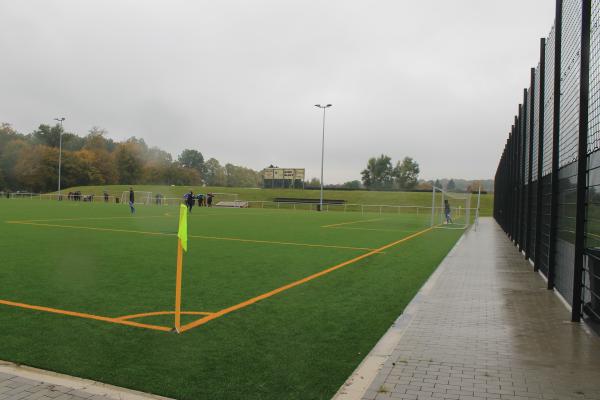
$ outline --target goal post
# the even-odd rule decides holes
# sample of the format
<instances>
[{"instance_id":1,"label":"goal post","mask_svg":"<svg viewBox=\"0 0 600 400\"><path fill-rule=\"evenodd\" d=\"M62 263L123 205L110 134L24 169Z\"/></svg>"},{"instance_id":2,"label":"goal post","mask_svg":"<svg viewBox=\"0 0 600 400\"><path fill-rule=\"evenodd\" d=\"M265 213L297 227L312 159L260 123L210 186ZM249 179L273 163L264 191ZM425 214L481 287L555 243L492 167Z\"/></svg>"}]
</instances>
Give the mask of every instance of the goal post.
<instances>
[{"instance_id":1,"label":"goal post","mask_svg":"<svg viewBox=\"0 0 600 400\"><path fill-rule=\"evenodd\" d=\"M471 198L472 196L470 192L450 192L434 186L432 192L431 226L436 227L454 229L466 229L472 222L472 213ZM475 209L475 217L477 213Z\"/></svg>"},{"instance_id":2,"label":"goal post","mask_svg":"<svg viewBox=\"0 0 600 400\"><path fill-rule=\"evenodd\" d=\"M152 198L152 192L144 191L134 191L134 194L135 204L141 204L146 205L151 204ZM129 204L129 191L123 191L120 199L121 203Z\"/></svg>"}]
</instances>

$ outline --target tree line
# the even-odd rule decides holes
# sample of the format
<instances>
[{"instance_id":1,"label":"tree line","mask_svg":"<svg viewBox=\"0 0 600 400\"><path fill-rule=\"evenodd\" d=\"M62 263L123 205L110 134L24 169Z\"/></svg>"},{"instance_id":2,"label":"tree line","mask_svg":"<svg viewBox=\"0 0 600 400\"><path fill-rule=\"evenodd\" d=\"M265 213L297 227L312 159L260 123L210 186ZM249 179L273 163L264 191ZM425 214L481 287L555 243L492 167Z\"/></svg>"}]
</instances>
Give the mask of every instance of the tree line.
<instances>
[{"instance_id":1,"label":"tree line","mask_svg":"<svg viewBox=\"0 0 600 400\"><path fill-rule=\"evenodd\" d=\"M255 187L260 184L260 173L251 169L229 163L222 165L214 157L205 160L201 152L193 149L186 149L175 159L167 152L156 147L149 147L143 139L132 137L122 142L118 142L106 137L107 131L94 127L83 137L72 133L64 132L61 125L41 125L34 131L28 134L19 133L9 124L3 122L0 126L0 189L40 192L52 191L57 188L57 173L59 153L59 142L62 133L62 187L93 185L132 184L206 185L215 186Z\"/></svg>"},{"instance_id":2,"label":"tree line","mask_svg":"<svg viewBox=\"0 0 600 400\"><path fill-rule=\"evenodd\" d=\"M366 168L361 172L362 178L362 184L369 189L387 189L408 190L415 189L419 183L418 176L420 172L419 164L415 160L410 157L405 157L402 161L398 161L393 166L392 158L383 154L378 157L373 157L368 160Z\"/></svg>"}]
</instances>

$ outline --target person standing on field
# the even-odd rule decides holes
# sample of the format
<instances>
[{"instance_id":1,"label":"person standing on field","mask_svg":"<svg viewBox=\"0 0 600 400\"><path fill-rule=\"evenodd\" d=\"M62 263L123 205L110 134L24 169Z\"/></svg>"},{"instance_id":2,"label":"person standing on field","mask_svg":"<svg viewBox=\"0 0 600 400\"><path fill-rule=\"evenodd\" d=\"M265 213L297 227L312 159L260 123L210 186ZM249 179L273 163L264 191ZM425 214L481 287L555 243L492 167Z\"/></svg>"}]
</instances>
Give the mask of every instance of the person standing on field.
<instances>
[{"instance_id":1,"label":"person standing on field","mask_svg":"<svg viewBox=\"0 0 600 400\"><path fill-rule=\"evenodd\" d=\"M190 190L186 197L186 204L190 213L191 213L195 202L195 198L193 193L194 192Z\"/></svg>"},{"instance_id":2,"label":"person standing on field","mask_svg":"<svg viewBox=\"0 0 600 400\"><path fill-rule=\"evenodd\" d=\"M130 187L129 194L129 204L131 212L131 214L135 214L135 196L132 187Z\"/></svg>"},{"instance_id":3,"label":"person standing on field","mask_svg":"<svg viewBox=\"0 0 600 400\"><path fill-rule=\"evenodd\" d=\"M445 200L444 203L444 209L446 221L447 224L449 224L453 223L451 216L451 209L448 200Z\"/></svg>"},{"instance_id":4,"label":"person standing on field","mask_svg":"<svg viewBox=\"0 0 600 400\"><path fill-rule=\"evenodd\" d=\"M209 193L208 192L206 201L207 203L207 207L212 207L212 203L214 195L213 193Z\"/></svg>"}]
</instances>

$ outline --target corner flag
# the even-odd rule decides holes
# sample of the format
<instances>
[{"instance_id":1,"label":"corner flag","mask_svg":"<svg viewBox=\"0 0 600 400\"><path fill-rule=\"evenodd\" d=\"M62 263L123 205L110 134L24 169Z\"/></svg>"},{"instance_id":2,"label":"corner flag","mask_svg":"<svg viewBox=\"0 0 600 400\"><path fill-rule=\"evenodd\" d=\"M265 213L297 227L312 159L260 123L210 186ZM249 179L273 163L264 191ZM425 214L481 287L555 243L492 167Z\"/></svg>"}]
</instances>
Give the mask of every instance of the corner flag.
<instances>
[{"instance_id":1,"label":"corner flag","mask_svg":"<svg viewBox=\"0 0 600 400\"><path fill-rule=\"evenodd\" d=\"M179 224L178 233L178 238L180 239L183 250L187 252L188 235L187 232L187 212L188 214L187 207L181 203L180 208Z\"/></svg>"},{"instance_id":2,"label":"corner flag","mask_svg":"<svg viewBox=\"0 0 600 400\"><path fill-rule=\"evenodd\" d=\"M188 211L185 205L181 204L180 209L178 233L178 243L177 260L176 279L175 302L175 330L178 334L181 332L181 297L182 273L183 251L187 251L188 234L187 233L187 217Z\"/></svg>"}]
</instances>

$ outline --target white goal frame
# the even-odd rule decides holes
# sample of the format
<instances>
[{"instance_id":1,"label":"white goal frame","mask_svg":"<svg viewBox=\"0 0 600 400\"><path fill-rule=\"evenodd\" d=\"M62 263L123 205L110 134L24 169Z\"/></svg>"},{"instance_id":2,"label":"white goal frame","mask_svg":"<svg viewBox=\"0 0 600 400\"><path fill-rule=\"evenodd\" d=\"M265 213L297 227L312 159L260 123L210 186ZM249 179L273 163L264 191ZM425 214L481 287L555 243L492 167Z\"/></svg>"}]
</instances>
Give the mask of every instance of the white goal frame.
<instances>
[{"instance_id":1,"label":"white goal frame","mask_svg":"<svg viewBox=\"0 0 600 400\"><path fill-rule=\"evenodd\" d=\"M152 192L144 191L134 191L135 203L136 204L141 204L146 205L151 204L152 198ZM129 191L123 191L120 201L123 203L128 204L129 202Z\"/></svg>"},{"instance_id":2,"label":"white goal frame","mask_svg":"<svg viewBox=\"0 0 600 400\"><path fill-rule=\"evenodd\" d=\"M449 192L434 186L432 190L431 225L433 227L449 229L466 229L471 223L472 210L474 213L475 220L473 221L477 226L479 213L479 203L480 193L478 194L477 203L477 208L472 208L471 203L472 196L471 192L460 193L454 192ZM458 207L451 208L451 215L455 218L464 218L464 222L456 223L446 224L444 200L453 200L454 205L459 204Z\"/></svg>"}]
</instances>

